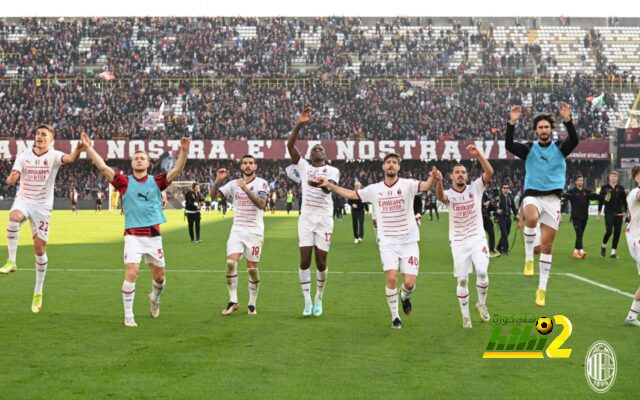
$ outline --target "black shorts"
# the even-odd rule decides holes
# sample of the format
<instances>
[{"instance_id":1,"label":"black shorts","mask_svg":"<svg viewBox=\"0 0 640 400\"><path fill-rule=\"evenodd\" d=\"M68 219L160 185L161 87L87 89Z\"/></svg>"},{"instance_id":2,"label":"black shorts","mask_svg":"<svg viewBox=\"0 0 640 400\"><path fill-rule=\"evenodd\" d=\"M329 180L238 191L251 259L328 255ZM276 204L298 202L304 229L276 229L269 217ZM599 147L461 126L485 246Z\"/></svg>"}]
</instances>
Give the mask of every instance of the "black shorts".
<instances>
[{"instance_id":1,"label":"black shorts","mask_svg":"<svg viewBox=\"0 0 640 400\"><path fill-rule=\"evenodd\" d=\"M102 200L96 200L96 205L102 205L102 203L103 205Z\"/></svg>"}]
</instances>

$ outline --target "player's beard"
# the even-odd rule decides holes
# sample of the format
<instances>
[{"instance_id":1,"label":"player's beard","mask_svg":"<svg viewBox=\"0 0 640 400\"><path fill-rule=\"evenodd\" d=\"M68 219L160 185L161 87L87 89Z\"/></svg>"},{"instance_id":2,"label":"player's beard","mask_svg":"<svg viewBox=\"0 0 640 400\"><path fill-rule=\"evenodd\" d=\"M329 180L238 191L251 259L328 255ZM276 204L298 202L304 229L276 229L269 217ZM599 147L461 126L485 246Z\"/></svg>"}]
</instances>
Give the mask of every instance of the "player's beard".
<instances>
[{"instance_id":1,"label":"player's beard","mask_svg":"<svg viewBox=\"0 0 640 400\"><path fill-rule=\"evenodd\" d=\"M389 178L393 178L397 177L397 173L396 171L388 170L386 171L385 172L385 176Z\"/></svg>"},{"instance_id":2,"label":"player's beard","mask_svg":"<svg viewBox=\"0 0 640 400\"><path fill-rule=\"evenodd\" d=\"M539 135L538 138L541 143L545 143L545 144L549 142L550 140L551 135L546 135L546 137L544 141L542 135Z\"/></svg>"},{"instance_id":3,"label":"player's beard","mask_svg":"<svg viewBox=\"0 0 640 400\"><path fill-rule=\"evenodd\" d=\"M465 181L458 181L457 183L456 181L456 185L459 189L463 189L466 185Z\"/></svg>"},{"instance_id":4,"label":"player's beard","mask_svg":"<svg viewBox=\"0 0 640 400\"><path fill-rule=\"evenodd\" d=\"M250 178L254 176L256 171L254 170L255 171L251 171L248 173L245 171L243 171L243 173L244 177L249 178Z\"/></svg>"}]
</instances>

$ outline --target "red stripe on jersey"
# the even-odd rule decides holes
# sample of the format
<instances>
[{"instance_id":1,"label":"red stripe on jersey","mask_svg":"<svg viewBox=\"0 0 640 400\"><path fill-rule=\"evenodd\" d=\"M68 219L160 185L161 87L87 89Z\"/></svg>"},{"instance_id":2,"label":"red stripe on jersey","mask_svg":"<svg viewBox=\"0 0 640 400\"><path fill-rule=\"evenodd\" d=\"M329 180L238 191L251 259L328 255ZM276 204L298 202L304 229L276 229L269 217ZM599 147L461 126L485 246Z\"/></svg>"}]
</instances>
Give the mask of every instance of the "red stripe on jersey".
<instances>
[{"instance_id":1,"label":"red stripe on jersey","mask_svg":"<svg viewBox=\"0 0 640 400\"><path fill-rule=\"evenodd\" d=\"M146 227L141 227L131 228L125 229L124 234L125 235L139 236L146 237L151 237L160 236L160 224L155 225Z\"/></svg>"}]
</instances>

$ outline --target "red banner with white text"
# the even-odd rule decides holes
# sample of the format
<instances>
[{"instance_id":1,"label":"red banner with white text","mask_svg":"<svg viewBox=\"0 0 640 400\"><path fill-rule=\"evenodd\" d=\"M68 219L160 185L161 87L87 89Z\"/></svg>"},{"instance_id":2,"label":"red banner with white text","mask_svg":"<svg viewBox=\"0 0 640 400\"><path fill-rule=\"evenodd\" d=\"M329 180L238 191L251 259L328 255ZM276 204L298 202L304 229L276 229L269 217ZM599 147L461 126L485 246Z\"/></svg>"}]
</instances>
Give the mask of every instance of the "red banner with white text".
<instances>
[{"instance_id":1,"label":"red banner with white text","mask_svg":"<svg viewBox=\"0 0 640 400\"><path fill-rule=\"evenodd\" d=\"M296 147L304 157L308 159L310 148L317 144L323 144L328 160L373 160L383 158L385 154L392 152L399 154L403 159L424 160L444 159L459 160L471 159L465 148L472 143L482 150L488 159L495 160L516 158L507 151L503 141L482 140L478 141L417 141L413 140L401 141L311 141L299 140ZM202 160L239 159L246 154L250 154L259 159L281 160L290 158L286 146L286 141L280 140L192 140L188 158ZM129 159L137 149L145 150L153 160L168 152L176 155L180 147L179 140L99 140L94 142L94 148L105 160L120 159ZM609 141L582 141L568 158L579 160L610 160ZM14 159L17 154L33 146L33 140L0 140L0 157L6 159ZM54 146L58 150L69 153L77 146L78 140L56 140ZM81 158L87 158L84 153Z\"/></svg>"}]
</instances>

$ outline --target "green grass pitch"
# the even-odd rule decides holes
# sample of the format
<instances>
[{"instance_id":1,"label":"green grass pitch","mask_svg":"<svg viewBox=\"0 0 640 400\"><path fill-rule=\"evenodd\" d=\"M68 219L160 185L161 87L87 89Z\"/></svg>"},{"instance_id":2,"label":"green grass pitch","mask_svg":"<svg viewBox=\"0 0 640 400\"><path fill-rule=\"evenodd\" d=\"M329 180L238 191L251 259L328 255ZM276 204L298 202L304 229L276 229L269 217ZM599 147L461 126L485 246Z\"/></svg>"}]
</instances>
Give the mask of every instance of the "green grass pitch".
<instances>
[{"instance_id":1,"label":"green grass pitch","mask_svg":"<svg viewBox=\"0 0 640 400\"><path fill-rule=\"evenodd\" d=\"M440 222L424 221L421 227L421 271L413 298L414 309L400 331L390 330L390 317L384 294L384 280L369 216L363 245L353 244L350 216L335 224L322 317L302 318L302 297L298 282L297 216L266 215L265 245L260 265L261 283L257 316L246 315L247 275L241 260L239 287L241 309L229 318L219 315L228 299L224 274L226 244L232 217L221 218L217 212L203 214L202 244L190 244L181 212L166 211L169 222L162 227L167 265L167 286L163 295L160 319L152 320L148 313L149 271L142 266L134 307L139 328L127 329L122 324L121 284L123 279L123 218L112 213L54 211L48 248L49 266L44 288L44 310L37 316L29 311L34 281L34 260L28 224L22 226L16 273L0 277L0 335L0 398L154 398L350 399L405 398L531 398L551 393L554 397L579 398L596 395L588 386L584 374L584 358L589 346L598 339L611 343L618 357L618 376L607 396L628 399L637 396L640 331L623 325L632 298L567 275L572 274L633 294L640 281L623 236L619 246L620 260L602 259L598 253L604 223L590 219L585 236L587 260L572 260L574 233L569 223L562 224L556 243L545 309L539 309L533 302L538 280L522 277L523 249L520 235L510 256L491 260L488 305L492 315L568 316L574 331L562 347L573 349L569 359L482 359L493 328L489 323L481 323L473 307L478 295L471 285L472 330L462 330L447 236L448 223L445 214ZM0 219L6 227L7 211L0 213ZM0 246L0 257L6 255L6 246ZM551 339L561 332L558 328L549 335Z\"/></svg>"}]
</instances>

